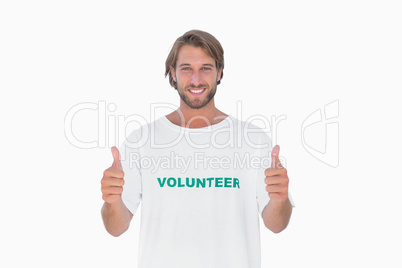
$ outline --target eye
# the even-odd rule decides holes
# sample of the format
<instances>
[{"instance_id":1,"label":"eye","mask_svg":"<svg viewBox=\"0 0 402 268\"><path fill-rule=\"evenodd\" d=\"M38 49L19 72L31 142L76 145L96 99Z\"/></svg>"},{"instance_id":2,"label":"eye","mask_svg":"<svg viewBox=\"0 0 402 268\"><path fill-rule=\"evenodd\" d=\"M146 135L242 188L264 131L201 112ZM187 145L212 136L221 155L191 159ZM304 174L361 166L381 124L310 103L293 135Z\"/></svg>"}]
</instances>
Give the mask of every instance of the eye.
<instances>
[{"instance_id":1,"label":"eye","mask_svg":"<svg viewBox=\"0 0 402 268\"><path fill-rule=\"evenodd\" d=\"M180 70L184 71L189 71L191 69L189 67L185 67Z\"/></svg>"},{"instance_id":2,"label":"eye","mask_svg":"<svg viewBox=\"0 0 402 268\"><path fill-rule=\"evenodd\" d=\"M211 70L211 68L207 67L203 67L202 70L207 71Z\"/></svg>"}]
</instances>

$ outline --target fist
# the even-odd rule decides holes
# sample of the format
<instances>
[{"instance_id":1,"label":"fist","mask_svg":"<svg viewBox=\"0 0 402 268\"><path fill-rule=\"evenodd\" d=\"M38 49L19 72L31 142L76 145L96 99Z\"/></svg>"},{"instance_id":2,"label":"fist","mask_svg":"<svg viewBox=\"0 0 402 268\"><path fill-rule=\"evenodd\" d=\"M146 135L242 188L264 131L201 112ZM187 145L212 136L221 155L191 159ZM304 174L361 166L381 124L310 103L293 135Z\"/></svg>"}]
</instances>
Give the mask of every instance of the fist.
<instances>
[{"instance_id":1,"label":"fist","mask_svg":"<svg viewBox=\"0 0 402 268\"><path fill-rule=\"evenodd\" d=\"M101 185L102 197L105 202L109 203L113 203L121 199L121 195L123 191L124 179L124 171L123 173L120 157L120 153L116 147L112 147L113 162L111 167L105 170L103 174L103 178L101 180Z\"/></svg>"},{"instance_id":2,"label":"fist","mask_svg":"<svg viewBox=\"0 0 402 268\"><path fill-rule=\"evenodd\" d=\"M281 164L279 157L279 153L280 147L277 145L273 148L271 156L272 158L271 167L265 170L265 183L267 184L266 189L271 200L282 201L286 201L288 198L288 189L289 179L287 175L287 171Z\"/></svg>"}]
</instances>

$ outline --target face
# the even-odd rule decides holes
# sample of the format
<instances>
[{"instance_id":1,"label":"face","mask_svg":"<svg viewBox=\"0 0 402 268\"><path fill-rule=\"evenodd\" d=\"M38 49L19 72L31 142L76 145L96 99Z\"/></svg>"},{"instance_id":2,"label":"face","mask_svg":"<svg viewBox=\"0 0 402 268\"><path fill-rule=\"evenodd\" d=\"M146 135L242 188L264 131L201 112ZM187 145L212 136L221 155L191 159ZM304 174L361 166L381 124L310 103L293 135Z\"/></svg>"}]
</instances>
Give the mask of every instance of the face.
<instances>
[{"instance_id":1,"label":"face","mask_svg":"<svg viewBox=\"0 0 402 268\"><path fill-rule=\"evenodd\" d=\"M207 54L201 47L196 47L185 45L180 48L176 65L176 69L170 68L174 80L177 84L177 89L181 98L186 105L193 109L199 109L207 105L215 95L217 86L217 82L220 78L222 70L217 70L214 59Z\"/></svg>"}]
</instances>

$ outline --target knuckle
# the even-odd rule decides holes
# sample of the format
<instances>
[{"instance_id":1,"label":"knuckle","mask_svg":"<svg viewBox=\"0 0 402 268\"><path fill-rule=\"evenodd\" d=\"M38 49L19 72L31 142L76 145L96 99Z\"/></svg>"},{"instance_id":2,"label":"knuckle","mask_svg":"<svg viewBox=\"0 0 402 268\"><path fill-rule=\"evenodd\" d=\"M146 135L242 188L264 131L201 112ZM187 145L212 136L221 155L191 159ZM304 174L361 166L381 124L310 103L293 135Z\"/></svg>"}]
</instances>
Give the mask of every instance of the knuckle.
<instances>
[{"instance_id":1,"label":"knuckle","mask_svg":"<svg viewBox=\"0 0 402 268\"><path fill-rule=\"evenodd\" d=\"M101 192L104 194L106 194L108 190L107 189L106 187L102 186L101 188Z\"/></svg>"},{"instance_id":2,"label":"knuckle","mask_svg":"<svg viewBox=\"0 0 402 268\"><path fill-rule=\"evenodd\" d=\"M103 177L105 178L107 178L111 177L112 173L113 175L111 168L106 169L103 173Z\"/></svg>"},{"instance_id":3,"label":"knuckle","mask_svg":"<svg viewBox=\"0 0 402 268\"><path fill-rule=\"evenodd\" d=\"M273 187L268 185L266 188L268 192L273 192L274 188Z\"/></svg>"},{"instance_id":4,"label":"knuckle","mask_svg":"<svg viewBox=\"0 0 402 268\"><path fill-rule=\"evenodd\" d=\"M106 178L104 178L101 180L101 184L103 188L105 188L109 186L110 184L110 179Z\"/></svg>"}]
</instances>

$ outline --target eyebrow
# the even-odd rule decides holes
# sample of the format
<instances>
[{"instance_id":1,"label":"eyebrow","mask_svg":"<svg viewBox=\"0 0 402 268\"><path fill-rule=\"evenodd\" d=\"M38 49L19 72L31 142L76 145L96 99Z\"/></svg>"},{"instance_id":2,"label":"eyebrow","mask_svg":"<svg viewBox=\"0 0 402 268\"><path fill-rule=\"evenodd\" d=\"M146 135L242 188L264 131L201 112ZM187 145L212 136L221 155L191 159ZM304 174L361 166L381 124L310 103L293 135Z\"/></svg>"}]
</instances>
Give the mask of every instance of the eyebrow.
<instances>
[{"instance_id":1,"label":"eyebrow","mask_svg":"<svg viewBox=\"0 0 402 268\"><path fill-rule=\"evenodd\" d=\"M180 64L179 67L186 66L191 66L191 65L187 63L182 63L184 64ZM212 64L206 63L201 66L205 66L216 67Z\"/></svg>"}]
</instances>

